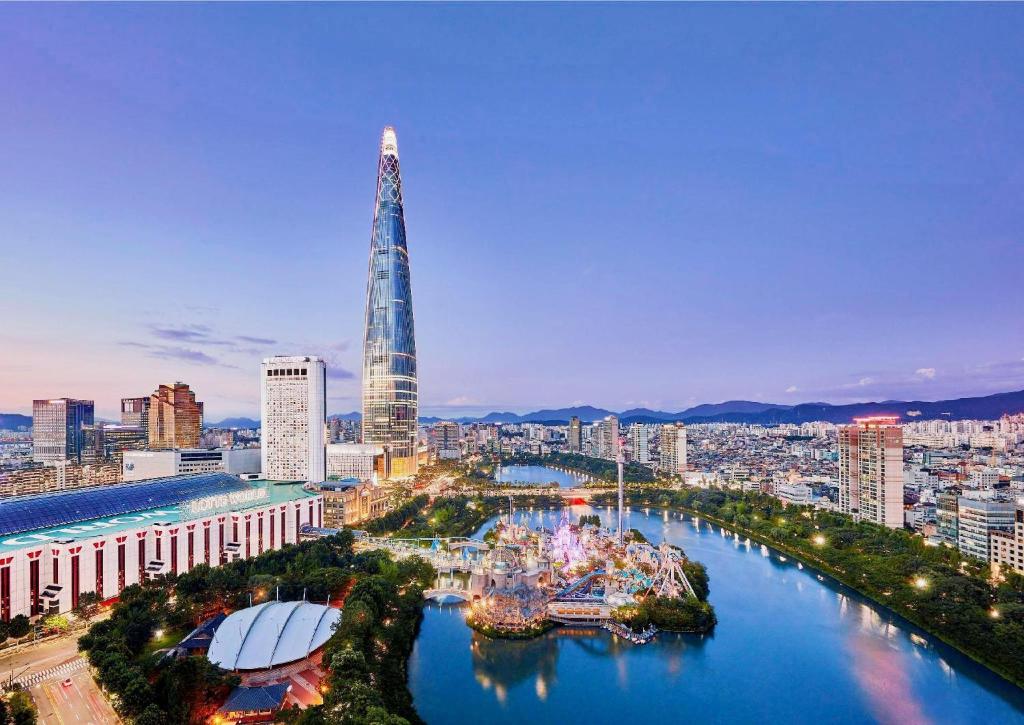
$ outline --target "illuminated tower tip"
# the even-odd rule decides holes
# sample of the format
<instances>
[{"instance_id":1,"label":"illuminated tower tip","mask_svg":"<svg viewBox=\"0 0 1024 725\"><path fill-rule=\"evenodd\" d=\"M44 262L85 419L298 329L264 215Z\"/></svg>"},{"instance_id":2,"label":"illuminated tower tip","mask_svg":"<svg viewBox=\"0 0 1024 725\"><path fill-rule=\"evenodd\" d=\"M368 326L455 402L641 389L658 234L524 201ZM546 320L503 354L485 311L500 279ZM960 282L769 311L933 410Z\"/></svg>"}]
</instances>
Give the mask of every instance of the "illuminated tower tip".
<instances>
[{"instance_id":1,"label":"illuminated tower tip","mask_svg":"<svg viewBox=\"0 0 1024 725\"><path fill-rule=\"evenodd\" d=\"M398 155L397 136L394 127L390 126L386 126L382 132L381 143L381 153L396 156Z\"/></svg>"}]
</instances>

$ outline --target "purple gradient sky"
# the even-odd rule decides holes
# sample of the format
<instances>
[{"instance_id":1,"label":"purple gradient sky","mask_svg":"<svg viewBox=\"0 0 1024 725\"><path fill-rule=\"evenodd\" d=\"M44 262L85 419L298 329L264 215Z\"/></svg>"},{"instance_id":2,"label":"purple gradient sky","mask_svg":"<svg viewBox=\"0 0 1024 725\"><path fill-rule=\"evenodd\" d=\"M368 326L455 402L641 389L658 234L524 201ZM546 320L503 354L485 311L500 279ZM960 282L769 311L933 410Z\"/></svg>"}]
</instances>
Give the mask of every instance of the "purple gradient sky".
<instances>
[{"instance_id":1,"label":"purple gradient sky","mask_svg":"<svg viewBox=\"0 0 1024 725\"><path fill-rule=\"evenodd\" d=\"M99 414L114 417L119 396L148 393L161 381L185 379L206 403L209 420L258 412L258 359L273 353L320 353L331 363L330 412L357 409L365 276L380 128L396 125L402 158L424 412L527 409L584 402L617 409L642 405L675 411L698 402L745 398L784 402L950 397L1024 388L1024 5L361 6L261 5L7 5L0 6L0 411L28 412L33 398L66 395L96 399Z\"/></svg>"}]
</instances>

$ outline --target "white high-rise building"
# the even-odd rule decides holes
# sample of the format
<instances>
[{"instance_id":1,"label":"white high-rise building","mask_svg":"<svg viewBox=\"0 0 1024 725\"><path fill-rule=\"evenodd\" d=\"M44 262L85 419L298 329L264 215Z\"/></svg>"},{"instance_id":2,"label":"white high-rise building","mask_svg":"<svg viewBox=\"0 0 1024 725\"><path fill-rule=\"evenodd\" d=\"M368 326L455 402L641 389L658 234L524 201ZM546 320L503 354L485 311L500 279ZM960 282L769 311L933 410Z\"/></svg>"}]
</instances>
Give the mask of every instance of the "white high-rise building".
<instances>
[{"instance_id":1,"label":"white high-rise building","mask_svg":"<svg viewBox=\"0 0 1024 725\"><path fill-rule=\"evenodd\" d=\"M326 369L323 359L310 356L278 356L264 359L261 366L261 451L262 477L275 481L300 481L323 482L326 476L325 452L326 434Z\"/></svg>"},{"instance_id":2,"label":"white high-rise building","mask_svg":"<svg viewBox=\"0 0 1024 725\"><path fill-rule=\"evenodd\" d=\"M597 457L603 458L611 460L615 460L619 451L619 432L618 419L614 416L610 415L595 424L597 441Z\"/></svg>"},{"instance_id":3,"label":"white high-rise building","mask_svg":"<svg viewBox=\"0 0 1024 725\"><path fill-rule=\"evenodd\" d=\"M839 428L839 505L842 512L852 515L856 520L866 520L892 528L901 528L903 524L903 438L897 417L887 416L855 418L855 424Z\"/></svg>"},{"instance_id":4,"label":"white high-rise building","mask_svg":"<svg viewBox=\"0 0 1024 725\"><path fill-rule=\"evenodd\" d=\"M651 426L639 423L634 423L629 429L630 444L632 460L643 465L649 464L651 461L649 444L650 440Z\"/></svg>"},{"instance_id":5,"label":"white high-rise building","mask_svg":"<svg viewBox=\"0 0 1024 725\"><path fill-rule=\"evenodd\" d=\"M659 442L659 469L671 475L684 475L687 470L687 434L685 426L680 423L662 425Z\"/></svg>"}]
</instances>

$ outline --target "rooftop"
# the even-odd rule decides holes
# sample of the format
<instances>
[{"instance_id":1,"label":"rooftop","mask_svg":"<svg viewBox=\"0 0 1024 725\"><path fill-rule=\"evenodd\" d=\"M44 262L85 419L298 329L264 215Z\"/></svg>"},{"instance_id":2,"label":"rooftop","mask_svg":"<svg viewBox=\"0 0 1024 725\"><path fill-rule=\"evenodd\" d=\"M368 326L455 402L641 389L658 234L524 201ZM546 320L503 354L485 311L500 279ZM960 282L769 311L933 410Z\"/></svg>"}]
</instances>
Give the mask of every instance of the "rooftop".
<instances>
[{"instance_id":1,"label":"rooftop","mask_svg":"<svg viewBox=\"0 0 1024 725\"><path fill-rule=\"evenodd\" d=\"M221 623L210 646L207 656L212 663L228 670L247 670L268 668L302 659L325 644L341 617L342 610L306 601L283 602L271 601L259 605L236 611Z\"/></svg>"},{"instance_id":2,"label":"rooftop","mask_svg":"<svg viewBox=\"0 0 1024 725\"><path fill-rule=\"evenodd\" d=\"M170 524L211 513L219 509L237 511L289 501L316 495L304 490L301 483L277 484L267 481L246 481L223 472L172 477L11 498L0 501L0 538L0 553L48 541L86 539L138 527L141 522ZM222 496L225 500L209 498Z\"/></svg>"}]
</instances>

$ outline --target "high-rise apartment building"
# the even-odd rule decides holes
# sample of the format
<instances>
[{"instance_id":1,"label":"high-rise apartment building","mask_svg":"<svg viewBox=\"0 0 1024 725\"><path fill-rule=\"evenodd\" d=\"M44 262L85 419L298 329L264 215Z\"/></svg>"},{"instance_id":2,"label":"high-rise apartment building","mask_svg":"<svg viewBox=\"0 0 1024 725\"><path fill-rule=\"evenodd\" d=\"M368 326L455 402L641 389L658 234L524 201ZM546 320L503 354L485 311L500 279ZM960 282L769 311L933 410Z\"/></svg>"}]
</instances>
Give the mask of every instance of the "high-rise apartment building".
<instances>
[{"instance_id":1,"label":"high-rise apartment building","mask_svg":"<svg viewBox=\"0 0 1024 725\"><path fill-rule=\"evenodd\" d=\"M326 367L322 358L306 356L279 356L264 359L261 366L261 450L262 476L268 480L323 482L326 477Z\"/></svg>"},{"instance_id":2,"label":"high-rise apartment building","mask_svg":"<svg viewBox=\"0 0 1024 725\"><path fill-rule=\"evenodd\" d=\"M859 520L866 520L892 528L903 527L903 453L902 430L895 416L875 416L855 419L854 424L839 428L839 509Z\"/></svg>"},{"instance_id":3,"label":"high-rise apartment building","mask_svg":"<svg viewBox=\"0 0 1024 725\"><path fill-rule=\"evenodd\" d=\"M133 426L142 428L148 432L148 428L150 401L150 397L138 397L134 398L121 398L121 424L125 426Z\"/></svg>"},{"instance_id":4,"label":"high-rise apartment building","mask_svg":"<svg viewBox=\"0 0 1024 725\"><path fill-rule=\"evenodd\" d=\"M687 432L685 426L681 423L662 425L659 438L659 469L671 475L684 475L687 469Z\"/></svg>"},{"instance_id":5,"label":"high-rise apartment building","mask_svg":"<svg viewBox=\"0 0 1024 725\"><path fill-rule=\"evenodd\" d=\"M149 448L154 449L195 448L199 446L203 419L203 404L196 401L194 392L183 381L168 385L161 384L150 397L148 424Z\"/></svg>"},{"instance_id":6,"label":"high-rise apartment building","mask_svg":"<svg viewBox=\"0 0 1024 725\"><path fill-rule=\"evenodd\" d=\"M33 461L45 464L61 464L66 462L81 463L84 444L83 427L94 423L94 402L90 400L81 400L66 398L33 401Z\"/></svg>"},{"instance_id":7,"label":"high-rise apartment building","mask_svg":"<svg viewBox=\"0 0 1024 725\"><path fill-rule=\"evenodd\" d=\"M609 415L595 425L596 444L595 448L598 457L611 460L615 460L619 452L619 432L618 419L614 416Z\"/></svg>"},{"instance_id":8,"label":"high-rise apartment building","mask_svg":"<svg viewBox=\"0 0 1024 725\"><path fill-rule=\"evenodd\" d=\"M650 448L650 438L651 430L650 426L639 423L635 423L629 427L629 435L631 455L631 460L644 465L651 463Z\"/></svg>"},{"instance_id":9,"label":"high-rise apartment building","mask_svg":"<svg viewBox=\"0 0 1024 725\"><path fill-rule=\"evenodd\" d=\"M402 192L396 134L392 127L385 127L381 139L375 209L369 259L364 341L364 359L362 383L362 443L382 445L385 449L389 478L416 474L417 468L418 383L409 258L406 240Z\"/></svg>"},{"instance_id":10,"label":"high-rise apartment building","mask_svg":"<svg viewBox=\"0 0 1024 725\"><path fill-rule=\"evenodd\" d=\"M582 428L580 418L576 416L571 416L569 423L567 438L568 450L573 453L580 453L582 450Z\"/></svg>"}]
</instances>

